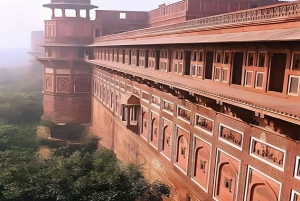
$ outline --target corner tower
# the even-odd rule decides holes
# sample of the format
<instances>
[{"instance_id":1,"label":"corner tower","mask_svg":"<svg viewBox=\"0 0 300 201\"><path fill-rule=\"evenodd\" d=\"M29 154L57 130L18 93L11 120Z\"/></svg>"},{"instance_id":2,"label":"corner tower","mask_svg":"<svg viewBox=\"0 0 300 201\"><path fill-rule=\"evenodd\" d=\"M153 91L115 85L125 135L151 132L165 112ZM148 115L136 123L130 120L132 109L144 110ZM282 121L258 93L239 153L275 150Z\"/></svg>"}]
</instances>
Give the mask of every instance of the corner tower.
<instances>
[{"instance_id":1,"label":"corner tower","mask_svg":"<svg viewBox=\"0 0 300 201\"><path fill-rule=\"evenodd\" d=\"M45 20L45 27L45 53L45 57L39 57L38 60L44 64L44 111L43 118L49 120L59 123L89 123L91 120L91 98L90 91L91 70L84 60L84 46L92 43L93 39L93 28L90 19L90 10L98 7L91 4L90 0L51 0L51 3L42 6L52 9L52 16L51 20ZM72 16L67 16L72 13L73 12Z\"/></svg>"}]
</instances>

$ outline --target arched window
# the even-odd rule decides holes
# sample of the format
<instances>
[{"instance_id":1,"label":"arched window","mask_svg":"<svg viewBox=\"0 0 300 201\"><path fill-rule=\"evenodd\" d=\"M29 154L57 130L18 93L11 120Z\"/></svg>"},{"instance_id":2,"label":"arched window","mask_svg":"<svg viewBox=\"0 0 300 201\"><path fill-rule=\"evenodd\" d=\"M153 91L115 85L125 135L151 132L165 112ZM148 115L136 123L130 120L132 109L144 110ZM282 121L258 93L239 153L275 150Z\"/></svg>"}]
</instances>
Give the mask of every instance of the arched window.
<instances>
[{"instance_id":1,"label":"arched window","mask_svg":"<svg viewBox=\"0 0 300 201\"><path fill-rule=\"evenodd\" d=\"M151 130L151 141L154 141L154 138L157 138L158 133L158 129L156 125L156 123L157 119L155 117L152 121Z\"/></svg>"}]
</instances>

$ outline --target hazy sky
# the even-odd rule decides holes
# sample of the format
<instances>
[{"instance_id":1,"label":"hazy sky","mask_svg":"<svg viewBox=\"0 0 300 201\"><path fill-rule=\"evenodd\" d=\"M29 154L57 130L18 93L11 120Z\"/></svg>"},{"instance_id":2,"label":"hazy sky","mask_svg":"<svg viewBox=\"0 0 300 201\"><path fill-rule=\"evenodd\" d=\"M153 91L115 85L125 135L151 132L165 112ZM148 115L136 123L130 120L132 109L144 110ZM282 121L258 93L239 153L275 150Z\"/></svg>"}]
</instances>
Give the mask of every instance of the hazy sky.
<instances>
[{"instance_id":1,"label":"hazy sky","mask_svg":"<svg viewBox=\"0 0 300 201\"><path fill-rule=\"evenodd\" d=\"M30 32L37 30L44 30L44 24L43 20L50 19L51 15L51 10L46 8L42 8L42 4L49 3L51 0L0 0L0 48L30 48ZM135 10L148 11L157 8L161 4L165 3L167 4L174 3L180 0L92 0L92 4L99 6L99 9L108 10ZM91 14L94 14L94 11L91 11Z\"/></svg>"},{"instance_id":2,"label":"hazy sky","mask_svg":"<svg viewBox=\"0 0 300 201\"><path fill-rule=\"evenodd\" d=\"M42 4L49 3L51 0L0 0L0 48L30 48L30 32L37 30L44 30L44 24L43 20L50 19L51 15L51 10L43 7L42 8ZM148 11L157 8L161 4L165 3L170 4L180 0L92 0L92 4L99 6L99 9L108 10L137 10ZM94 14L94 11L91 11L91 14Z\"/></svg>"}]
</instances>

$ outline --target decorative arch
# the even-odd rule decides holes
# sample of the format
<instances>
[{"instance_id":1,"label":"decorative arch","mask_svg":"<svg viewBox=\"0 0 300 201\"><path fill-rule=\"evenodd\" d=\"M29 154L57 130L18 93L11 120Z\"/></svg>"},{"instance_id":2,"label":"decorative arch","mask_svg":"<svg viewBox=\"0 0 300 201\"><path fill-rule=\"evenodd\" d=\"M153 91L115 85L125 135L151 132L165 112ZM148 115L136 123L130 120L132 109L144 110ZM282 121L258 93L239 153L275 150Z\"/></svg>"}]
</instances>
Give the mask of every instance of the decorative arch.
<instances>
[{"instance_id":1,"label":"decorative arch","mask_svg":"<svg viewBox=\"0 0 300 201\"><path fill-rule=\"evenodd\" d=\"M169 147L171 144L171 138L165 134L167 134L167 132L168 128L169 130L169 126L167 125L165 126L164 126L162 134L162 141L163 147L162 145L162 150L165 150L165 148L168 144Z\"/></svg>"},{"instance_id":2,"label":"decorative arch","mask_svg":"<svg viewBox=\"0 0 300 201\"><path fill-rule=\"evenodd\" d=\"M194 176L198 175L197 174L197 165L204 166L203 169L201 166L201 170L202 168L205 174L206 168L207 166L209 161L210 155L209 151L203 146L196 148L194 154L195 152L194 161L195 161L194 168ZM204 159L203 162L205 164L202 164L200 160L203 159Z\"/></svg>"},{"instance_id":3,"label":"decorative arch","mask_svg":"<svg viewBox=\"0 0 300 201\"><path fill-rule=\"evenodd\" d=\"M278 201L278 197L277 196L271 187L265 183L255 183L257 184L253 184L250 188L250 197L249 201L258 201L256 200L263 201Z\"/></svg>"},{"instance_id":4,"label":"decorative arch","mask_svg":"<svg viewBox=\"0 0 300 201\"><path fill-rule=\"evenodd\" d=\"M226 199L226 201L234 201L236 191L235 193L235 191L237 183L238 173L236 169L230 161L228 162L224 162L219 165L218 166L218 171L216 187L217 188L216 192L216 196L220 197L222 199Z\"/></svg>"},{"instance_id":5,"label":"decorative arch","mask_svg":"<svg viewBox=\"0 0 300 201\"><path fill-rule=\"evenodd\" d=\"M156 118L153 118L151 124L151 132L150 141L154 141L154 138L157 137L158 131L158 129L155 125L155 124L157 120Z\"/></svg>"},{"instance_id":6,"label":"decorative arch","mask_svg":"<svg viewBox=\"0 0 300 201\"><path fill-rule=\"evenodd\" d=\"M188 146L187 139L182 135L178 137L177 146L177 162L179 162L180 154L183 158L187 158L187 150Z\"/></svg>"}]
</instances>

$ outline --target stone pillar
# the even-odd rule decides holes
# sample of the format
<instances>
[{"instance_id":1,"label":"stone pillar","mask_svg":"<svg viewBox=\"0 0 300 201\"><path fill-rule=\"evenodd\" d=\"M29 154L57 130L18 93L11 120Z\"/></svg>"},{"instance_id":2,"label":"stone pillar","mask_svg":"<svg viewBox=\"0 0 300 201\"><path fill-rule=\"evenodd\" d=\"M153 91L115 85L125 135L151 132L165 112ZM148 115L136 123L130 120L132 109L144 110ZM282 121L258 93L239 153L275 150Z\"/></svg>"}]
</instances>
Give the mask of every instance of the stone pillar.
<instances>
[{"instance_id":1,"label":"stone pillar","mask_svg":"<svg viewBox=\"0 0 300 201\"><path fill-rule=\"evenodd\" d=\"M131 110L132 109L128 106L126 106L127 108L127 126L130 126L130 122L131 120L130 118L131 114L130 116Z\"/></svg>"},{"instance_id":2,"label":"stone pillar","mask_svg":"<svg viewBox=\"0 0 300 201\"><path fill-rule=\"evenodd\" d=\"M55 18L55 9L52 9L52 18Z\"/></svg>"},{"instance_id":3,"label":"stone pillar","mask_svg":"<svg viewBox=\"0 0 300 201\"><path fill-rule=\"evenodd\" d=\"M80 18L81 17L80 14L80 9L76 9L76 18Z\"/></svg>"},{"instance_id":4,"label":"stone pillar","mask_svg":"<svg viewBox=\"0 0 300 201\"><path fill-rule=\"evenodd\" d=\"M65 9L62 9L62 17L65 18L66 17L65 13Z\"/></svg>"},{"instance_id":5,"label":"stone pillar","mask_svg":"<svg viewBox=\"0 0 300 201\"><path fill-rule=\"evenodd\" d=\"M89 19L90 19L90 10L88 8L86 11L86 18Z\"/></svg>"}]
</instances>

